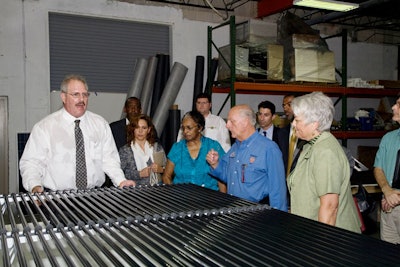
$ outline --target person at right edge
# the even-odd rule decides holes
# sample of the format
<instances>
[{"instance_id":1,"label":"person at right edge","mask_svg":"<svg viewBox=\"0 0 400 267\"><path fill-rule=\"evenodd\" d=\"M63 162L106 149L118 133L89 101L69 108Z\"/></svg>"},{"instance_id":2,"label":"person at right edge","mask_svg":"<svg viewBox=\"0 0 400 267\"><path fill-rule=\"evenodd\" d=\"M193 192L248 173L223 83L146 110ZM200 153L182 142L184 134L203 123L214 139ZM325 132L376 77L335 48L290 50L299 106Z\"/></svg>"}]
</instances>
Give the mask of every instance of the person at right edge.
<instances>
[{"instance_id":1,"label":"person at right edge","mask_svg":"<svg viewBox=\"0 0 400 267\"><path fill-rule=\"evenodd\" d=\"M334 114L334 107L331 99L327 96L320 92L313 92L313 93L297 97L292 101L292 105L294 116L293 126L295 127L297 137L307 141L300 154L295 168L290 173L287 179L290 196L291 213L297 215L354 232L361 233L361 224L351 191L350 184L350 172L349 163L342 147L334 136L329 132Z\"/></svg>"},{"instance_id":2,"label":"person at right edge","mask_svg":"<svg viewBox=\"0 0 400 267\"><path fill-rule=\"evenodd\" d=\"M375 158L374 167L374 176L383 193L383 197L381 201L382 210L380 220L380 236L382 240L396 244L400 244L400 185L398 166L399 157L398 152L400 148L400 128L384 135L381 141ZM393 115L392 120L400 124L400 95L396 102L392 107Z\"/></svg>"}]
</instances>

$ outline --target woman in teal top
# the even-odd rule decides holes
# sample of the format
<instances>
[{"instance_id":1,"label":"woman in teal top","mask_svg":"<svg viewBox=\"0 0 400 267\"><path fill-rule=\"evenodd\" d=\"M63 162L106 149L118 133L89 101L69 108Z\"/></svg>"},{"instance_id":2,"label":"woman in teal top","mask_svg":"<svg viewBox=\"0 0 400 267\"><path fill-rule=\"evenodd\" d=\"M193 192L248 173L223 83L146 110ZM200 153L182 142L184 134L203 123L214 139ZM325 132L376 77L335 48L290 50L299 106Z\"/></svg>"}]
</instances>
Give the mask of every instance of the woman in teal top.
<instances>
[{"instance_id":1,"label":"woman in teal top","mask_svg":"<svg viewBox=\"0 0 400 267\"><path fill-rule=\"evenodd\" d=\"M224 187L222 183L208 174L209 170L209 166L206 160L207 153L212 149L216 150L222 156L225 152L219 143L202 135L205 125L205 120L202 114L197 111L190 111L184 115L181 126L183 135L183 139L179 142L175 143L168 154L168 158L163 177L163 184L176 184L189 183L215 190L223 189Z\"/></svg>"}]
</instances>

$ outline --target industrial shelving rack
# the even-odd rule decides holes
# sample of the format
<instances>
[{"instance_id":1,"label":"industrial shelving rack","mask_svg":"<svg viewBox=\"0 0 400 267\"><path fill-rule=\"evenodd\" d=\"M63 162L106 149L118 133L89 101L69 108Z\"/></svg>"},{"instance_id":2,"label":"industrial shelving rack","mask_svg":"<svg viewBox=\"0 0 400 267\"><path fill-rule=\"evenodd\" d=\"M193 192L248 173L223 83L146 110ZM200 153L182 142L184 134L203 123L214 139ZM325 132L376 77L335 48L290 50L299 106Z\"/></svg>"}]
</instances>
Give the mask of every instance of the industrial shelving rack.
<instances>
[{"instance_id":1,"label":"industrial shelving rack","mask_svg":"<svg viewBox=\"0 0 400 267\"><path fill-rule=\"evenodd\" d=\"M376 138L381 138L387 131L351 131L347 130L347 97L358 98L380 98L384 96L398 96L399 89L387 89L359 88L347 87L347 31L345 30L341 33L342 39L342 70L340 74L342 81L342 85L311 84L313 85L295 84L239 82L236 81L236 73L235 69L236 63L236 56L235 52L236 42L236 26L235 17L231 15L230 20L214 27L208 26L208 59L207 63L208 69L208 78L206 91L210 93L226 93L228 94L218 113L219 114L230 98L231 107L236 104L236 94L254 94L285 95L289 93L308 93L316 91L320 91L328 95L338 97L335 106L341 99L342 111L342 129L337 131L331 131L338 139L342 139L342 144L346 145L347 139ZM225 61L230 68L230 78L229 85L224 87L214 87L211 72L212 48L214 47L217 51L221 59ZM225 26L229 26L230 36L230 46L231 50L230 57L230 62L220 53L219 49L212 40L214 30Z\"/></svg>"}]
</instances>

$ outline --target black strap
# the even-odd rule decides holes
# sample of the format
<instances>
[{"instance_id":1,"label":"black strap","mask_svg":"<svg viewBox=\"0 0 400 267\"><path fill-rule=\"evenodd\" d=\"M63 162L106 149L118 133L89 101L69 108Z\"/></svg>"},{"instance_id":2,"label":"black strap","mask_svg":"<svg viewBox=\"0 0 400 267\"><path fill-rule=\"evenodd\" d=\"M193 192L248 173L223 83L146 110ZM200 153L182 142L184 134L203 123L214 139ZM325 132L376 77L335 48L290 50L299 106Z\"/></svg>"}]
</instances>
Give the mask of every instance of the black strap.
<instances>
[{"instance_id":1,"label":"black strap","mask_svg":"<svg viewBox=\"0 0 400 267\"><path fill-rule=\"evenodd\" d=\"M400 172L400 148L397 153L397 155L395 169L392 182L392 188L400 189L400 176L399 178Z\"/></svg>"}]
</instances>

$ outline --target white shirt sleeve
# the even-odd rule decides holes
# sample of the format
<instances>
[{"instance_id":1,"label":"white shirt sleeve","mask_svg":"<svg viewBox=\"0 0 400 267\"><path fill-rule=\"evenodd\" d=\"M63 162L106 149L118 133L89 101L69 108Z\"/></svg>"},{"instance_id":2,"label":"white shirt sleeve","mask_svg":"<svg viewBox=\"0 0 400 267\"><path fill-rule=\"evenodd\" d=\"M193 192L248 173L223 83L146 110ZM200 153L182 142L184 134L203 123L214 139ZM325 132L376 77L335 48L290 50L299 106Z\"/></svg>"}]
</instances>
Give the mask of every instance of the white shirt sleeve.
<instances>
[{"instance_id":1,"label":"white shirt sleeve","mask_svg":"<svg viewBox=\"0 0 400 267\"><path fill-rule=\"evenodd\" d=\"M205 131L204 135L210 138L219 142L226 153L230 148L231 146L230 138L230 135L225 122L221 117L211 114L210 114L206 117L205 124Z\"/></svg>"},{"instance_id":2,"label":"white shirt sleeve","mask_svg":"<svg viewBox=\"0 0 400 267\"><path fill-rule=\"evenodd\" d=\"M54 190L65 190L76 189L76 166L76 150L75 145L74 122L75 118L70 115L63 109L62 109L51 114L36 124L33 128L20 161L20 168L23 186L27 191L31 192L32 188L39 185ZM116 186L125 179L124 175L120 167L120 161L118 152L109 125L105 119L96 114L86 111L85 115L81 119L80 125L84 138L87 173L87 185L89 189L103 184L105 180L105 172L109 175L113 182Z\"/></svg>"}]
</instances>

